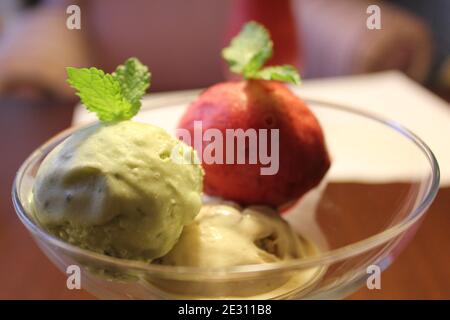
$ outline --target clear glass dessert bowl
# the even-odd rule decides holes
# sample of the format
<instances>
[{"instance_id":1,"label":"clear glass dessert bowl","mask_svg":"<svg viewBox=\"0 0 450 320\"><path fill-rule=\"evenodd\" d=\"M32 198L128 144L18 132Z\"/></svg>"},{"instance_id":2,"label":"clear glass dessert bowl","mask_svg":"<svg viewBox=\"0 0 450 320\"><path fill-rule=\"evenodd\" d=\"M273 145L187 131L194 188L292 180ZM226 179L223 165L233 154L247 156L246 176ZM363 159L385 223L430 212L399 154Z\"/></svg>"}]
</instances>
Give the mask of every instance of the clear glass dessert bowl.
<instances>
[{"instance_id":1,"label":"clear glass dessert bowl","mask_svg":"<svg viewBox=\"0 0 450 320\"><path fill-rule=\"evenodd\" d=\"M76 247L49 234L37 224L30 207L32 188L40 163L53 148L78 128L71 128L52 138L28 157L18 171L13 185L12 196L15 209L19 217L47 257L64 273L70 265L80 266L82 288L102 299L205 299L226 298L249 299L336 299L345 297L366 283L369 276L388 267L413 236L439 188L439 168L433 153L422 140L397 123L344 106L316 101L307 101L321 123L332 159L332 166L321 184L293 205L280 213L308 245L308 253L300 259L271 263L220 268L199 268L161 265L115 258ZM156 95L145 100L143 109L136 120L152 123L172 132L187 104L196 96L196 92L164 96Z\"/></svg>"}]
</instances>

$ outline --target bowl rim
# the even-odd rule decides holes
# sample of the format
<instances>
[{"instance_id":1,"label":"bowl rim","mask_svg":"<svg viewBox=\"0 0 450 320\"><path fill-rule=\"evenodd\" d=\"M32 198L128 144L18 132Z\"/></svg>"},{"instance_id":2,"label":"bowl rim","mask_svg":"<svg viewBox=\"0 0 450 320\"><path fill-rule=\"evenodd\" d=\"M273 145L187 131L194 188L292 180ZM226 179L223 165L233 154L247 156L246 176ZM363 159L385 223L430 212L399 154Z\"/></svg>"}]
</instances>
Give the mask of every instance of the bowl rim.
<instances>
[{"instance_id":1,"label":"bowl rim","mask_svg":"<svg viewBox=\"0 0 450 320\"><path fill-rule=\"evenodd\" d=\"M89 259L93 259L103 263L147 273L164 274L168 276L174 275L222 277L226 275L242 275L257 272L287 271L297 269L303 269L327 265L353 257L382 245L386 243L411 227L424 215L438 193L440 177L439 165L435 156L427 144L414 133L397 122L364 110L360 110L341 104L313 99L303 99L306 103L349 113L380 123L395 131L412 142L425 156L430 166L431 177L428 184L427 189L420 202L405 218L386 229L369 237L332 250L325 251L313 256L285 261L268 263L217 268L177 266L156 265L143 261L117 258L98 253L72 245L48 233L38 226L27 213L20 200L18 188L18 183L31 164L41 155L43 151L55 146L74 132L82 128L91 126L96 124L96 122L85 125L71 127L55 135L29 155L16 173L12 187L12 201L16 212L21 221L31 233L46 242L59 248ZM153 105L143 106L143 110L155 109L173 104L186 102L197 94L199 90L194 90L174 95L163 101L157 96ZM147 99L151 101L151 96Z\"/></svg>"}]
</instances>

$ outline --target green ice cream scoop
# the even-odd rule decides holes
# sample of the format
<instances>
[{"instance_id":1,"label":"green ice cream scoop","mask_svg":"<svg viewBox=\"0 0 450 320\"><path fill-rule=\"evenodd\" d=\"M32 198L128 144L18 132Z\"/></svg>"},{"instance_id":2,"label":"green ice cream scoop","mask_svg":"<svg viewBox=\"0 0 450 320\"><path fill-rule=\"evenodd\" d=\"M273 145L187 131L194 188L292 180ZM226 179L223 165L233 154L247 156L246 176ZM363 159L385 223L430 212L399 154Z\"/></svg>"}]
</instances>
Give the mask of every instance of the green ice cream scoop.
<instances>
[{"instance_id":1,"label":"green ice cream scoop","mask_svg":"<svg viewBox=\"0 0 450 320\"><path fill-rule=\"evenodd\" d=\"M45 158L38 171L33 191L33 202L36 220L51 233L64 240L80 247L115 257L148 261L166 254L176 243L184 226L192 221L200 209L203 172L199 164L192 163L188 164L176 161L171 156L173 149L186 154L195 159L196 155L193 149L171 136L161 128L133 121L123 121L115 123L102 123L80 130L61 143Z\"/></svg>"}]
</instances>

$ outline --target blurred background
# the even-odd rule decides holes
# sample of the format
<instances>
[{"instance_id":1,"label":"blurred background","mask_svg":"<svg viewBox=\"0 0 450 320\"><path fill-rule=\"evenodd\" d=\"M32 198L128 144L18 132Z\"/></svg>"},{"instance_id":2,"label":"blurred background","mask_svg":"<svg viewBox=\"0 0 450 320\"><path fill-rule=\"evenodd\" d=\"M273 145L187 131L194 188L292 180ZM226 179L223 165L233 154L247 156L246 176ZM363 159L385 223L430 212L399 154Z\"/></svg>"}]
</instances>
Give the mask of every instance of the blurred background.
<instances>
[{"instance_id":1,"label":"blurred background","mask_svg":"<svg viewBox=\"0 0 450 320\"><path fill-rule=\"evenodd\" d=\"M274 39L276 53L271 61L298 65L304 79L364 73L392 69L399 69L413 79L441 91L450 90L450 18L450 0L420 1L395 0L377 1L355 0L283 0L279 1L261 0L214 1L202 0L135 0L131 2L111 0L79 1L54 0L2 0L0 6L0 92L4 95L22 95L73 98L72 92L65 83L65 66L97 66L110 71L130 56L136 56L149 66L155 76L151 91L163 91L205 87L215 82L223 80L226 75L219 51L247 20L255 19L268 27ZM69 4L78 4L81 9L81 30L70 30L64 27L68 15L65 10ZM381 8L381 30L370 30L366 27L367 9L373 3Z\"/></svg>"},{"instance_id":2,"label":"blurred background","mask_svg":"<svg viewBox=\"0 0 450 320\"><path fill-rule=\"evenodd\" d=\"M219 53L247 20L258 20L270 30L275 46L271 64L295 64L300 70L304 80L365 74L386 70L399 70L412 80L448 101L450 97L450 0L387 0L383 1L351 0L151 0L71 0L0 0L0 149L2 153L0 178L0 298L91 298L87 293L68 291L65 287L65 278L38 250L14 213L10 199L11 185L16 171L25 158L48 138L71 125L73 108L77 101L73 91L66 83L65 66L85 67L94 66L110 71L130 56L136 56L153 71L152 92L202 88L230 77ZM383 293L361 291L352 298L450 298L450 258L438 251L449 247L450 187L442 189L425 222L414 241L401 257L386 273ZM67 6L76 3L81 9L81 30L69 30L66 26ZM381 30L367 29L367 8L374 3L381 8ZM421 280L412 284L411 277Z\"/></svg>"}]
</instances>

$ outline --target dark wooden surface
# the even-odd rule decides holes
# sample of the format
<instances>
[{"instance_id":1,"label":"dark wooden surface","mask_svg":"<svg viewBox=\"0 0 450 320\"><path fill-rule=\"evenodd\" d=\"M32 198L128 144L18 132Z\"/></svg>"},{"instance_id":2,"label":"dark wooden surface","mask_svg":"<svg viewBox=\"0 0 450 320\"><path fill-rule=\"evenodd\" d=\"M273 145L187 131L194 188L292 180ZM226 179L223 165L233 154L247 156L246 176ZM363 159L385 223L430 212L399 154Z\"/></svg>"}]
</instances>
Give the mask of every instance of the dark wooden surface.
<instances>
[{"instance_id":1,"label":"dark wooden surface","mask_svg":"<svg viewBox=\"0 0 450 320\"><path fill-rule=\"evenodd\" d=\"M68 290L65 285L66 277L55 268L39 250L28 233L17 218L11 203L10 191L15 172L26 157L45 140L70 125L72 110L72 104L57 102L36 104L15 99L0 98L0 146L1 154L0 179L0 299L92 299L93 297L84 291ZM350 299L419 299L450 299L450 188L442 189L415 237L410 244L392 265L382 274L382 291L373 291L363 289L352 295Z\"/></svg>"}]
</instances>

